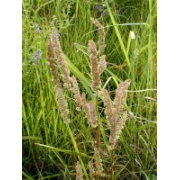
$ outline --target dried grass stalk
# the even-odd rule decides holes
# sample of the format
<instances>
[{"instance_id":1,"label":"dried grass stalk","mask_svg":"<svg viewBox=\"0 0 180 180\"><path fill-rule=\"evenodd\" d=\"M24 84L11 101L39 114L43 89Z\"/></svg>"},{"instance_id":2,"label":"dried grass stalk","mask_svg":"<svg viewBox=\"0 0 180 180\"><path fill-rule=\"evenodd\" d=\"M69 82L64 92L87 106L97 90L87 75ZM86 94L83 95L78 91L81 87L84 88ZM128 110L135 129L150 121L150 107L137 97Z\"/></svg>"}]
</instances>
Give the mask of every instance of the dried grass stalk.
<instances>
[{"instance_id":1,"label":"dried grass stalk","mask_svg":"<svg viewBox=\"0 0 180 180\"><path fill-rule=\"evenodd\" d=\"M116 109L115 113L116 111L117 113L121 111L123 108L124 103L127 92L127 90L130 84L130 80L128 79L124 81L125 82L120 83L116 91L114 103L114 106Z\"/></svg>"},{"instance_id":2,"label":"dried grass stalk","mask_svg":"<svg viewBox=\"0 0 180 180\"><path fill-rule=\"evenodd\" d=\"M88 123L92 128L96 128L98 125L98 118L96 110L94 105L92 101L91 100L88 104L86 101L86 98L84 92L82 95L81 101L82 99L82 105L85 111L88 122Z\"/></svg>"},{"instance_id":3,"label":"dried grass stalk","mask_svg":"<svg viewBox=\"0 0 180 180\"><path fill-rule=\"evenodd\" d=\"M102 160L100 156L99 147L98 149L95 145L94 149L94 153L95 163L97 171L96 172L100 177L104 177L106 175L102 172L104 171L102 164Z\"/></svg>"},{"instance_id":4,"label":"dried grass stalk","mask_svg":"<svg viewBox=\"0 0 180 180\"><path fill-rule=\"evenodd\" d=\"M95 93L98 93L98 89L100 84L100 75L98 69L98 61L97 54L96 45L94 41L92 40L90 40L89 43L90 59L91 63L91 67L92 83L92 88Z\"/></svg>"},{"instance_id":5,"label":"dried grass stalk","mask_svg":"<svg viewBox=\"0 0 180 180\"><path fill-rule=\"evenodd\" d=\"M83 180L83 174L81 166L79 162L80 161L77 161L76 168L76 180Z\"/></svg>"},{"instance_id":6,"label":"dried grass stalk","mask_svg":"<svg viewBox=\"0 0 180 180\"><path fill-rule=\"evenodd\" d=\"M128 116L127 117L127 113L128 112L124 111L122 117L120 118L119 119L117 115L116 119L117 117L118 119L115 120L116 123L111 124L110 136L109 143L109 148L110 150L114 150L116 145L116 143L119 138L119 136L124 126Z\"/></svg>"},{"instance_id":7,"label":"dried grass stalk","mask_svg":"<svg viewBox=\"0 0 180 180\"><path fill-rule=\"evenodd\" d=\"M55 91L57 96L59 109L60 109L60 113L62 118L66 124L69 124L70 123L70 119L68 118L69 112L68 108L68 104L63 94L62 88L58 86L55 86Z\"/></svg>"},{"instance_id":8,"label":"dried grass stalk","mask_svg":"<svg viewBox=\"0 0 180 180\"><path fill-rule=\"evenodd\" d=\"M59 81L58 74L58 73L57 69L54 64L52 50L53 52L51 40L49 40L48 43L48 59L49 65L53 78L54 85L55 83L57 85L58 83L60 87L61 85Z\"/></svg>"},{"instance_id":9,"label":"dried grass stalk","mask_svg":"<svg viewBox=\"0 0 180 180\"><path fill-rule=\"evenodd\" d=\"M124 126L127 119L128 115L127 111L124 111L121 118L118 119L117 128L116 141L119 137L119 133L120 134Z\"/></svg>"},{"instance_id":10,"label":"dried grass stalk","mask_svg":"<svg viewBox=\"0 0 180 180\"><path fill-rule=\"evenodd\" d=\"M106 117L109 123L111 121L112 115L112 109L113 105L112 107L112 102L108 91L105 89L103 91L103 99L105 107L105 111Z\"/></svg>"},{"instance_id":11,"label":"dried grass stalk","mask_svg":"<svg viewBox=\"0 0 180 180\"><path fill-rule=\"evenodd\" d=\"M127 88L128 88L130 84L130 80L128 79L120 84L117 89L116 92L114 102L112 102L109 94L107 90L105 88L103 91L103 99L105 107L105 112L108 122L108 124L110 128L109 149L112 150L114 149L119 136L127 118L127 112L123 112L124 104L125 99L127 92ZM122 118L119 118L119 113L122 112L124 113L123 114Z\"/></svg>"},{"instance_id":12,"label":"dried grass stalk","mask_svg":"<svg viewBox=\"0 0 180 180\"><path fill-rule=\"evenodd\" d=\"M59 63L61 67L61 69L63 73L63 78L64 86L68 88L70 88L71 83L70 82L69 71L68 67L67 62L66 62L62 52L61 47L59 42L57 33L56 29L53 29L52 32L52 41L54 50Z\"/></svg>"},{"instance_id":13,"label":"dried grass stalk","mask_svg":"<svg viewBox=\"0 0 180 180\"><path fill-rule=\"evenodd\" d=\"M104 29L100 22L98 20L91 17L92 18L90 18L93 24L98 28L99 34L99 49L100 55L101 57L104 53L106 45L105 44L105 36Z\"/></svg>"},{"instance_id":14,"label":"dried grass stalk","mask_svg":"<svg viewBox=\"0 0 180 180\"><path fill-rule=\"evenodd\" d=\"M60 111L61 116L65 123L68 124L70 121L68 117L69 112L68 107L68 105L66 100L63 94L62 88L61 87L61 83L59 82L58 73L58 72L55 66L53 61L52 50L53 49L52 46L51 40L49 40L48 43L48 57L49 65L51 72L51 73L53 77L54 89L58 100L58 104Z\"/></svg>"},{"instance_id":15,"label":"dried grass stalk","mask_svg":"<svg viewBox=\"0 0 180 180\"><path fill-rule=\"evenodd\" d=\"M80 92L77 80L73 75L70 80L71 80L72 86L70 89L74 96L74 100L75 100L77 106L76 110L79 111L81 110L82 103L81 98Z\"/></svg>"},{"instance_id":16,"label":"dried grass stalk","mask_svg":"<svg viewBox=\"0 0 180 180\"><path fill-rule=\"evenodd\" d=\"M93 163L90 161L88 163L89 173L91 180L95 180L94 176L95 174Z\"/></svg>"},{"instance_id":17,"label":"dried grass stalk","mask_svg":"<svg viewBox=\"0 0 180 180\"><path fill-rule=\"evenodd\" d=\"M98 69L100 76L106 68L106 62L105 55L104 55L100 57L100 60L98 65Z\"/></svg>"}]
</instances>

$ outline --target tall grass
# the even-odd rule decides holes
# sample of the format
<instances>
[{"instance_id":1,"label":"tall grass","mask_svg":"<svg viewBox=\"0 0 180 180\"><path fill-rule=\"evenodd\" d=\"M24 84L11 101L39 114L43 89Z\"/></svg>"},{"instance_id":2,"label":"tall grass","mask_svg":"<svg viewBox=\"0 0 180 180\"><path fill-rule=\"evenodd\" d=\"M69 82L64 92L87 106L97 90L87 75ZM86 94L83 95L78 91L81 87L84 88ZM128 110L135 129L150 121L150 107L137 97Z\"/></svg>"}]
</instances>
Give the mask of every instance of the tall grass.
<instances>
[{"instance_id":1,"label":"tall grass","mask_svg":"<svg viewBox=\"0 0 180 180\"><path fill-rule=\"evenodd\" d=\"M104 145L101 152L103 164L108 167L112 164L113 174L113 179L156 179L156 102L148 100L147 96L156 100L156 55L157 51L156 46L156 1L152 0L146 1L129 1L129 0L101 2L80 0L76 1L71 0L55 1L31 1L23 0L23 63L22 82L23 86L22 93L23 100L22 115L23 119L22 123L23 163L22 174L24 179L75 179L76 171L76 165L79 156L85 164L85 169L88 170L88 161L92 159L93 155L91 130L87 124L86 115L82 112L77 112L73 97L65 90L65 96L68 102L71 121L71 134L61 118L58 108L58 103L55 95L51 76L47 62L47 43L53 26L57 27L59 34L59 38L71 73L78 79L81 92L85 92L89 98L94 98L90 86L90 66L87 46L89 40L93 38L97 43L98 37L98 32L90 21L90 17L99 18L104 27L106 46L106 53L107 68L101 77L102 83L102 88L106 83L106 88L113 97L118 84L126 79L131 79L131 83L126 104L126 108L131 115L126 124L120 136L120 143L118 143L116 152L113 158L113 162L108 161L109 155L106 151L107 144ZM101 118L102 123L101 130L103 140L109 141L104 132L108 130L105 122L105 118ZM135 32L135 39L128 41L130 31ZM78 151L74 149L74 143L71 139L75 140ZM103 10L102 12L97 8L97 4L101 6ZM103 104L99 101L99 106L103 109ZM40 33L36 30L39 25Z\"/></svg>"}]
</instances>

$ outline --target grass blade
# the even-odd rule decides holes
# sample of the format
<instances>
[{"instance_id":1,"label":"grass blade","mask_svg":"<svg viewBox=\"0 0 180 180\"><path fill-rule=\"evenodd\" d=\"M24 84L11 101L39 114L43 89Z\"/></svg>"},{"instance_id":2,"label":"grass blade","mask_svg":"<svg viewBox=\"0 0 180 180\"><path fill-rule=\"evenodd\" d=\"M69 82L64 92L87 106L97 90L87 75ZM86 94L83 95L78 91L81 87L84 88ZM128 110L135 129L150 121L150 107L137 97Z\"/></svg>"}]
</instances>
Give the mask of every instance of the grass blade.
<instances>
[{"instance_id":1,"label":"grass blade","mask_svg":"<svg viewBox=\"0 0 180 180\"><path fill-rule=\"evenodd\" d=\"M119 41L119 43L124 54L126 61L128 65L128 67L130 67L130 63L128 55L125 48L124 44L122 40L122 38L117 26L115 25L117 24L112 13L108 3L106 0L106 3L107 9L111 19L112 23L114 26L115 31L118 39Z\"/></svg>"}]
</instances>

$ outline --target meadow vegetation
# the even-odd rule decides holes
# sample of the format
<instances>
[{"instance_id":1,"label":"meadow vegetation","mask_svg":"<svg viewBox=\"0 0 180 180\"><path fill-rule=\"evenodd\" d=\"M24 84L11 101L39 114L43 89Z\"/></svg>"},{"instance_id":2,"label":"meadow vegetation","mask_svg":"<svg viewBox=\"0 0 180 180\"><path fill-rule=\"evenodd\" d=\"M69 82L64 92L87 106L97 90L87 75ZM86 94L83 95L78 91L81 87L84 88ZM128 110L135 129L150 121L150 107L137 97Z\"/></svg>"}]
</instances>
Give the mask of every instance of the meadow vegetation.
<instances>
[{"instance_id":1,"label":"meadow vegetation","mask_svg":"<svg viewBox=\"0 0 180 180\"><path fill-rule=\"evenodd\" d=\"M157 140L157 120L156 91L157 87L156 68L157 46L156 33L157 2L153 0L116 0L112 1L76 0L42 0L34 1L22 0L23 15L22 20L22 44L23 48L22 61L22 149L22 173L23 179L81 179L144 180L155 180L157 176L157 160L156 156Z\"/></svg>"}]
</instances>

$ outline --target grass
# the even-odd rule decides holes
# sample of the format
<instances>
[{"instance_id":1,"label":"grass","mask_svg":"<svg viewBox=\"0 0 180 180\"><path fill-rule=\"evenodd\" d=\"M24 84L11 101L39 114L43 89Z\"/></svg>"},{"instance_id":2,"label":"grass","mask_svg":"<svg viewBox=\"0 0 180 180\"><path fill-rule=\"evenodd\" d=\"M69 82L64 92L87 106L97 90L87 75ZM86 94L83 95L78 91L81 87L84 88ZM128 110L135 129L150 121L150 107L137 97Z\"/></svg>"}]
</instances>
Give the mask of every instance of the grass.
<instances>
[{"instance_id":1,"label":"grass","mask_svg":"<svg viewBox=\"0 0 180 180\"><path fill-rule=\"evenodd\" d=\"M66 97L69 105L71 122L68 128L64 123L59 114L57 102L53 88L52 79L47 62L47 42L51 32L51 29L54 25L58 30L63 51L66 57L70 70L79 81L81 91L85 91L89 98L93 98L90 86L90 67L87 46L89 40L93 39L97 42L98 34L96 29L90 21L90 17L100 18L105 30L106 46L107 68L102 76L102 88L106 83L106 88L113 95L116 88L119 83L124 80L130 78L131 82L127 98L126 107L133 114L128 120L120 137L120 142L114 156L115 164L113 170L113 179L143 179L152 180L156 179L157 171L157 165L156 150L157 146L156 119L156 103L144 97L156 98L156 57L157 53L156 40L156 0L143 1L119 0L105 2L89 1L82 0L74 1L72 0L32 1L22 0L23 10L23 40L22 95L23 102L22 113L23 120L22 125L23 162L22 173L23 179L75 179L75 165L79 157L84 164L84 168L87 172L87 163L93 156L93 150L91 146L92 138L90 130L84 112L76 113L73 98L66 92ZM102 156L104 167L110 167L111 163L108 160L108 154L105 144ZM97 3L102 6L107 15L103 16L96 7ZM105 123L106 119L102 119L101 131L108 131ZM129 34L131 30L135 33L136 38L129 41ZM42 53L40 58L37 61L34 55L39 49ZM38 35L35 24L39 24L41 31ZM107 137L103 133L103 139L104 143Z\"/></svg>"}]
</instances>

